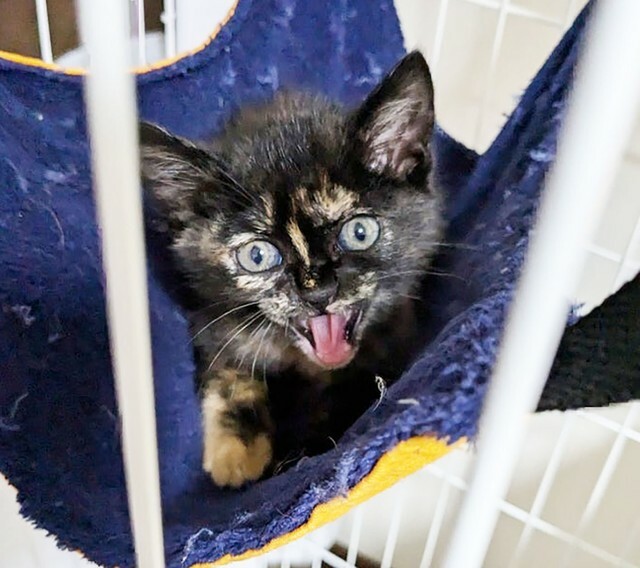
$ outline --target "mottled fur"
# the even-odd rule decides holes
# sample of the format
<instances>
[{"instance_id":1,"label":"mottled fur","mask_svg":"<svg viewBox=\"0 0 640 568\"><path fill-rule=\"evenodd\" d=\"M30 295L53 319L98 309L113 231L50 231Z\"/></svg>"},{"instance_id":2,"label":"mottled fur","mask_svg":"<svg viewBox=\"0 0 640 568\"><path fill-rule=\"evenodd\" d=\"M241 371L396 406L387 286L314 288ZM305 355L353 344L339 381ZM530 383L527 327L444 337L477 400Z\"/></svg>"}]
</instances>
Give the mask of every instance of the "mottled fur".
<instances>
[{"instance_id":1,"label":"mottled fur","mask_svg":"<svg viewBox=\"0 0 640 568\"><path fill-rule=\"evenodd\" d=\"M218 485L238 486L263 474L272 458L273 423L268 410L278 401L268 401L263 381L267 376L296 377L319 388L334 379L372 381L372 375L388 368L388 357L401 361L409 355L407 322L411 321L410 297L417 290L442 233L441 197L432 183L430 141L434 121L432 84L426 63L419 53L408 55L359 108L350 113L316 96L281 94L269 105L241 112L212 144L200 145L180 139L152 125L141 126L143 175L161 228L169 237L172 258L190 296L189 309L202 386L205 439L204 466ZM324 369L305 350L296 322L327 312L335 312L356 306L361 316L350 340L357 353L346 369ZM380 238L368 251L346 252L336 244L343 223L358 214L374 216L380 227ZM272 242L282 254L282 265L264 273L250 273L237 263L237 249L257 238Z\"/></svg>"}]
</instances>

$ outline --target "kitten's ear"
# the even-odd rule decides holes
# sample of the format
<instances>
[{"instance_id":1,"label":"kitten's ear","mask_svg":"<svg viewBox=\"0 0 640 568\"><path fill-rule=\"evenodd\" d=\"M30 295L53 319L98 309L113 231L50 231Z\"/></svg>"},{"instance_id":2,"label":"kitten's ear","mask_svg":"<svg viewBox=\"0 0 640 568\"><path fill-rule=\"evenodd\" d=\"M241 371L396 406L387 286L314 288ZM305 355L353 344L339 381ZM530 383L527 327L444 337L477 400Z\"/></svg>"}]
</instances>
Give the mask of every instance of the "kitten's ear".
<instances>
[{"instance_id":1,"label":"kitten's ear","mask_svg":"<svg viewBox=\"0 0 640 568\"><path fill-rule=\"evenodd\" d=\"M351 126L348 132L359 159L368 170L400 180L406 180L415 173L426 172L430 164L429 143L434 125L433 84L428 65L420 52L414 51L403 58L397 66L388 74L354 114L351 119Z\"/></svg>"},{"instance_id":2,"label":"kitten's ear","mask_svg":"<svg viewBox=\"0 0 640 568\"><path fill-rule=\"evenodd\" d=\"M204 184L215 175L216 165L213 156L188 141L175 136L160 127L141 121L139 129L141 172L145 187L150 193L161 214L173 223L185 223L196 215L198 202Z\"/></svg>"}]
</instances>

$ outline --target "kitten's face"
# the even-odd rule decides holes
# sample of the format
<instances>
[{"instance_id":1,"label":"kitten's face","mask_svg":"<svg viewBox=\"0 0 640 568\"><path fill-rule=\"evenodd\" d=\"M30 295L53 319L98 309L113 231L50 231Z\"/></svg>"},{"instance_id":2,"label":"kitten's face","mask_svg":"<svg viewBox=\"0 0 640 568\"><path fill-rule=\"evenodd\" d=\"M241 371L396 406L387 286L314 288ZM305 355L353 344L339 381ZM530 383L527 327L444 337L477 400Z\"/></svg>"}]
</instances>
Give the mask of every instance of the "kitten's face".
<instances>
[{"instance_id":1,"label":"kitten's face","mask_svg":"<svg viewBox=\"0 0 640 568\"><path fill-rule=\"evenodd\" d=\"M317 367L331 369L345 366L352 360L368 327L388 315L393 307L413 291L432 254L441 231L440 197L430 183L431 163L429 141L433 125L432 87L426 63L420 54L411 54L393 71L357 110L349 115L321 100L302 97L282 97L270 105L239 116L210 148L197 147L146 124L142 128L143 173L172 239L173 257L207 311L204 324L232 311L215 323L217 341L232 340L231 352L250 361L259 349L258 357L276 360L293 346Z\"/></svg>"}]
</instances>

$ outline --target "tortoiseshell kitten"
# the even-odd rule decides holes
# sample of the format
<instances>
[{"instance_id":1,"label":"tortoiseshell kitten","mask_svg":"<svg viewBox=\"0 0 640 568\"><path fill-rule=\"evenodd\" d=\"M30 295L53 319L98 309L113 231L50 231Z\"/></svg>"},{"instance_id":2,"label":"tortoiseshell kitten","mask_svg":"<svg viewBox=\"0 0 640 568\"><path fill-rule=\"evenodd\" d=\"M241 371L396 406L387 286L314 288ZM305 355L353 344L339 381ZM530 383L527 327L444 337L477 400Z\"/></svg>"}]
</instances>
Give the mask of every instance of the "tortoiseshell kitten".
<instances>
[{"instance_id":1,"label":"tortoiseshell kitten","mask_svg":"<svg viewBox=\"0 0 640 568\"><path fill-rule=\"evenodd\" d=\"M237 487L262 475L272 461L274 425L262 372L274 375L290 372L320 386L339 374L370 380L385 367L388 354L402 365L407 334L406 322L411 294L417 290L443 230L442 200L432 181L431 135L434 125L433 88L428 66L420 53L408 54L355 111L348 112L320 98L301 95L281 95L266 106L241 112L218 138L206 145L191 143L147 123L141 126L143 179L169 235L172 258L193 297L188 310L199 363L204 431L203 466L217 485Z\"/></svg>"}]
</instances>

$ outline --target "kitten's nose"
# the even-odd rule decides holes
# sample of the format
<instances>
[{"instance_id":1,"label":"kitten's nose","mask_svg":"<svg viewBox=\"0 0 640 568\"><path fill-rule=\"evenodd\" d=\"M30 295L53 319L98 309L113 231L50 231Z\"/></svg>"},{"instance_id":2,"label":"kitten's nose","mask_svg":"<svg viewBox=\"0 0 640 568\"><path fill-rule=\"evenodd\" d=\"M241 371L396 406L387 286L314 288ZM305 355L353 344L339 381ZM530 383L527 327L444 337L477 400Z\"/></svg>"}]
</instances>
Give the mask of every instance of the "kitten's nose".
<instances>
[{"instance_id":1,"label":"kitten's nose","mask_svg":"<svg viewBox=\"0 0 640 568\"><path fill-rule=\"evenodd\" d=\"M300 275L299 286L299 292L302 299L315 308L322 311L334 300L338 289L338 282L335 273L331 270L310 270Z\"/></svg>"}]
</instances>

